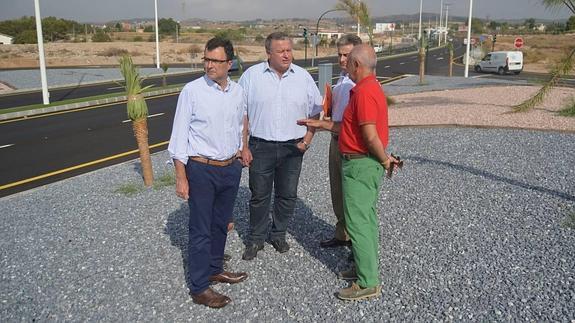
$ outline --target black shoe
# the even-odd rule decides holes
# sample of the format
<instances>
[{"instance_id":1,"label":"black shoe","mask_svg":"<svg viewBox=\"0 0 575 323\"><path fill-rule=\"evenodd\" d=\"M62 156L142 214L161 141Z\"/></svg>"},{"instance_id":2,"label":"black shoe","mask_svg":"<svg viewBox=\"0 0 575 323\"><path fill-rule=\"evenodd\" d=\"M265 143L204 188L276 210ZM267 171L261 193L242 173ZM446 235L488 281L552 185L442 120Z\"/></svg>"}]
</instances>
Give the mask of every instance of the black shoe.
<instances>
[{"instance_id":1,"label":"black shoe","mask_svg":"<svg viewBox=\"0 0 575 323\"><path fill-rule=\"evenodd\" d=\"M252 260L257 256L257 252L263 249L264 247L263 243L261 244L252 243L247 245L243 254L242 259L247 261Z\"/></svg>"},{"instance_id":2,"label":"black shoe","mask_svg":"<svg viewBox=\"0 0 575 323\"><path fill-rule=\"evenodd\" d=\"M284 253L288 251L290 249L289 245L285 239L277 239L275 240L271 240L270 243L275 249L277 251L280 253Z\"/></svg>"},{"instance_id":3,"label":"black shoe","mask_svg":"<svg viewBox=\"0 0 575 323\"><path fill-rule=\"evenodd\" d=\"M331 238L331 239L321 241L320 243L320 247L325 248L332 248L346 246L351 246L351 241L347 241L341 240L335 238Z\"/></svg>"}]
</instances>

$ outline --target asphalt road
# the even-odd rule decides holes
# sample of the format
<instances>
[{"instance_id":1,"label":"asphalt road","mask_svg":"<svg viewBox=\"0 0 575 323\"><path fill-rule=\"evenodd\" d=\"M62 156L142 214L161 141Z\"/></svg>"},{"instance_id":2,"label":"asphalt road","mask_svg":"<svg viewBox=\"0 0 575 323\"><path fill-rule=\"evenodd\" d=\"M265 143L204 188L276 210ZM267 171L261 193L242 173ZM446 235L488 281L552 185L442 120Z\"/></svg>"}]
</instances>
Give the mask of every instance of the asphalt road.
<instances>
[{"instance_id":1,"label":"asphalt road","mask_svg":"<svg viewBox=\"0 0 575 323\"><path fill-rule=\"evenodd\" d=\"M124 92L123 88L117 82L101 82L103 83L89 84L66 87L49 88L50 102L54 102L99 95L116 93L120 94ZM37 90L10 94L0 95L0 109L5 109L42 103L42 92ZM169 74L166 78L168 84L184 84L202 75L204 72L189 72L191 73ZM143 85L154 85L154 87L161 87L163 78L159 76L147 78L144 82ZM337 63L337 57L328 57L315 60L315 64L326 62ZM307 63L302 59L294 61L301 66L305 66L311 63L311 58L308 58ZM394 53L402 53L409 48L397 48ZM246 68L258 62L245 62L243 67ZM235 71L230 74L233 76L239 73Z\"/></svg>"},{"instance_id":2,"label":"asphalt road","mask_svg":"<svg viewBox=\"0 0 575 323\"><path fill-rule=\"evenodd\" d=\"M116 155L137 149L132 133L131 124L127 120L124 102L90 109L29 118L15 121L0 122L0 196L4 196L90 171L95 169L138 157L136 153L120 156ZM161 144L152 151L165 149L170 134L177 97L177 94L147 99L150 117L148 120L150 145ZM415 74L419 67L416 55L408 55L378 62L378 75L385 77L408 73ZM445 48L430 53L428 74L445 75L447 69ZM42 179L35 179L27 183L21 182L47 174L52 174ZM337 66L334 70L334 78L339 72ZM84 164L100 160L92 166ZM456 73L463 73L460 67L456 68ZM117 156L106 161L101 160L111 156Z\"/></svg>"}]
</instances>

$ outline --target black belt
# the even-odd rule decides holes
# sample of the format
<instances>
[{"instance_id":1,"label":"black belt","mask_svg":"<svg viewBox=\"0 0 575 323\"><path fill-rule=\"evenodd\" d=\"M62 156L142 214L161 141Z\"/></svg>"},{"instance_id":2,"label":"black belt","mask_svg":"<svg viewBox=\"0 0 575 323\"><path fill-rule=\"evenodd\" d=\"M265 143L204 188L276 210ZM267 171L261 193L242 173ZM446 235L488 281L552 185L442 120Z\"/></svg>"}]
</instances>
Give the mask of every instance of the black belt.
<instances>
[{"instance_id":1,"label":"black belt","mask_svg":"<svg viewBox=\"0 0 575 323\"><path fill-rule=\"evenodd\" d=\"M302 138L293 139L285 141L275 141L267 140L257 137L252 136L251 135L250 140L252 140L255 142L275 143L297 143L302 141L303 140L303 136Z\"/></svg>"},{"instance_id":2,"label":"black belt","mask_svg":"<svg viewBox=\"0 0 575 323\"><path fill-rule=\"evenodd\" d=\"M331 135L333 139L335 139L337 142L339 139L339 134L337 133L332 133Z\"/></svg>"},{"instance_id":3,"label":"black belt","mask_svg":"<svg viewBox=\"0 0 575 323\"><path fill-rule=\"evenodd\" d=\"M348 160L358 159L365 158L371 156L368 154L343 154L341 155L343 159Z\"/></svg>"}]
</instances>

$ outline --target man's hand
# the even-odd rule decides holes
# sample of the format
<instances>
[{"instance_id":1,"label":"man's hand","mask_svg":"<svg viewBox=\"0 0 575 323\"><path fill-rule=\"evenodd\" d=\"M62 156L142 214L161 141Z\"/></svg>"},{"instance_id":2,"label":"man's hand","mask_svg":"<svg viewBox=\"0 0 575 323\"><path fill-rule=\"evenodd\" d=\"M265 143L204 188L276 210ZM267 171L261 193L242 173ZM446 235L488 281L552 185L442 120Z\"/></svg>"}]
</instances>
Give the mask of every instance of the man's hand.
<instances>
[{"instance_id":1,"label":"man's hand","mask_svg":"<svg viewBox=\"0 0 575 323\"><path fill-rule=\"evenodd\" d=\"M300 151L300 152L305 153L307 151L308 147L309 146L307 146L302 142L304 141L301 141L297 143L296 146Z\"/></svg>"},{"instance_id":2,"label":"man's hand","mask_svg":"<svg viewBox=\"0 0 575 323\"><path fill-rule=\"evenodd\" d=\"M176 195L181 198L185 200L188 200L189 196L189 185L187 179L188 178L180 178L176 177Z\"/></svg>"},{"instance_id":3,"label":"man's hand","mask_svg":"<svg viewBox=\"0 0 575 323\"><path fill-rule=\"evenodd\" d=\"M391 178L395 169L397 168L401 168L403 167L403 163L400 158L392 154L391 155L390 157L389 155L386 161L382 163L383 166L386 170L386 177Z\"/></svg>"},{"instance_id":4,"label":"man's hand","mask_svg":"<svg viewBox=\"0 0 575 323\"><path fill-rule=\"evenodd\" d=\"M244 167L250 167L252 160L253 162L253 157L251 152L249 148L246 146L244 146L240 153L241 157L241 162Z\"/></svg>"},{"instance_id":5,"label":"man's hand","mask_svg":"<svg viewBox=\"0 0 575 323\"><path fill-rule=\"evenodd\" d=\"M323 130L327 130L329 127L329 123L331 123L331 121L324 120L310 119L300 119L302 120L297 120L297 124L301 126L305 126L309 127Z\"/></svg>"}]
</instances>

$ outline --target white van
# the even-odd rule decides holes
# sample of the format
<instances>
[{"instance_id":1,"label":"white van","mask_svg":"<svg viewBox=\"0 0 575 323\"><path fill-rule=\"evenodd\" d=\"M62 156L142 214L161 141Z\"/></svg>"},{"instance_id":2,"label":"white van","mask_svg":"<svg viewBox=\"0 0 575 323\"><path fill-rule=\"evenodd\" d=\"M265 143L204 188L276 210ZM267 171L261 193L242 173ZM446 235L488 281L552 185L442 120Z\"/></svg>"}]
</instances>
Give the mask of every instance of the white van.
<instances>
[{"instance_id":1,"label":"white van","mask_svg":"<svg viewBox=\"0 0 575 323\"><path fill-rule=\"evenodd\" d=\"M502 75L509 72L513 73L518 74L523 70L523 53L520 51L497 51L488 53L475 67L475 72L494 72Z\"/></svg>"}]
</instances>

